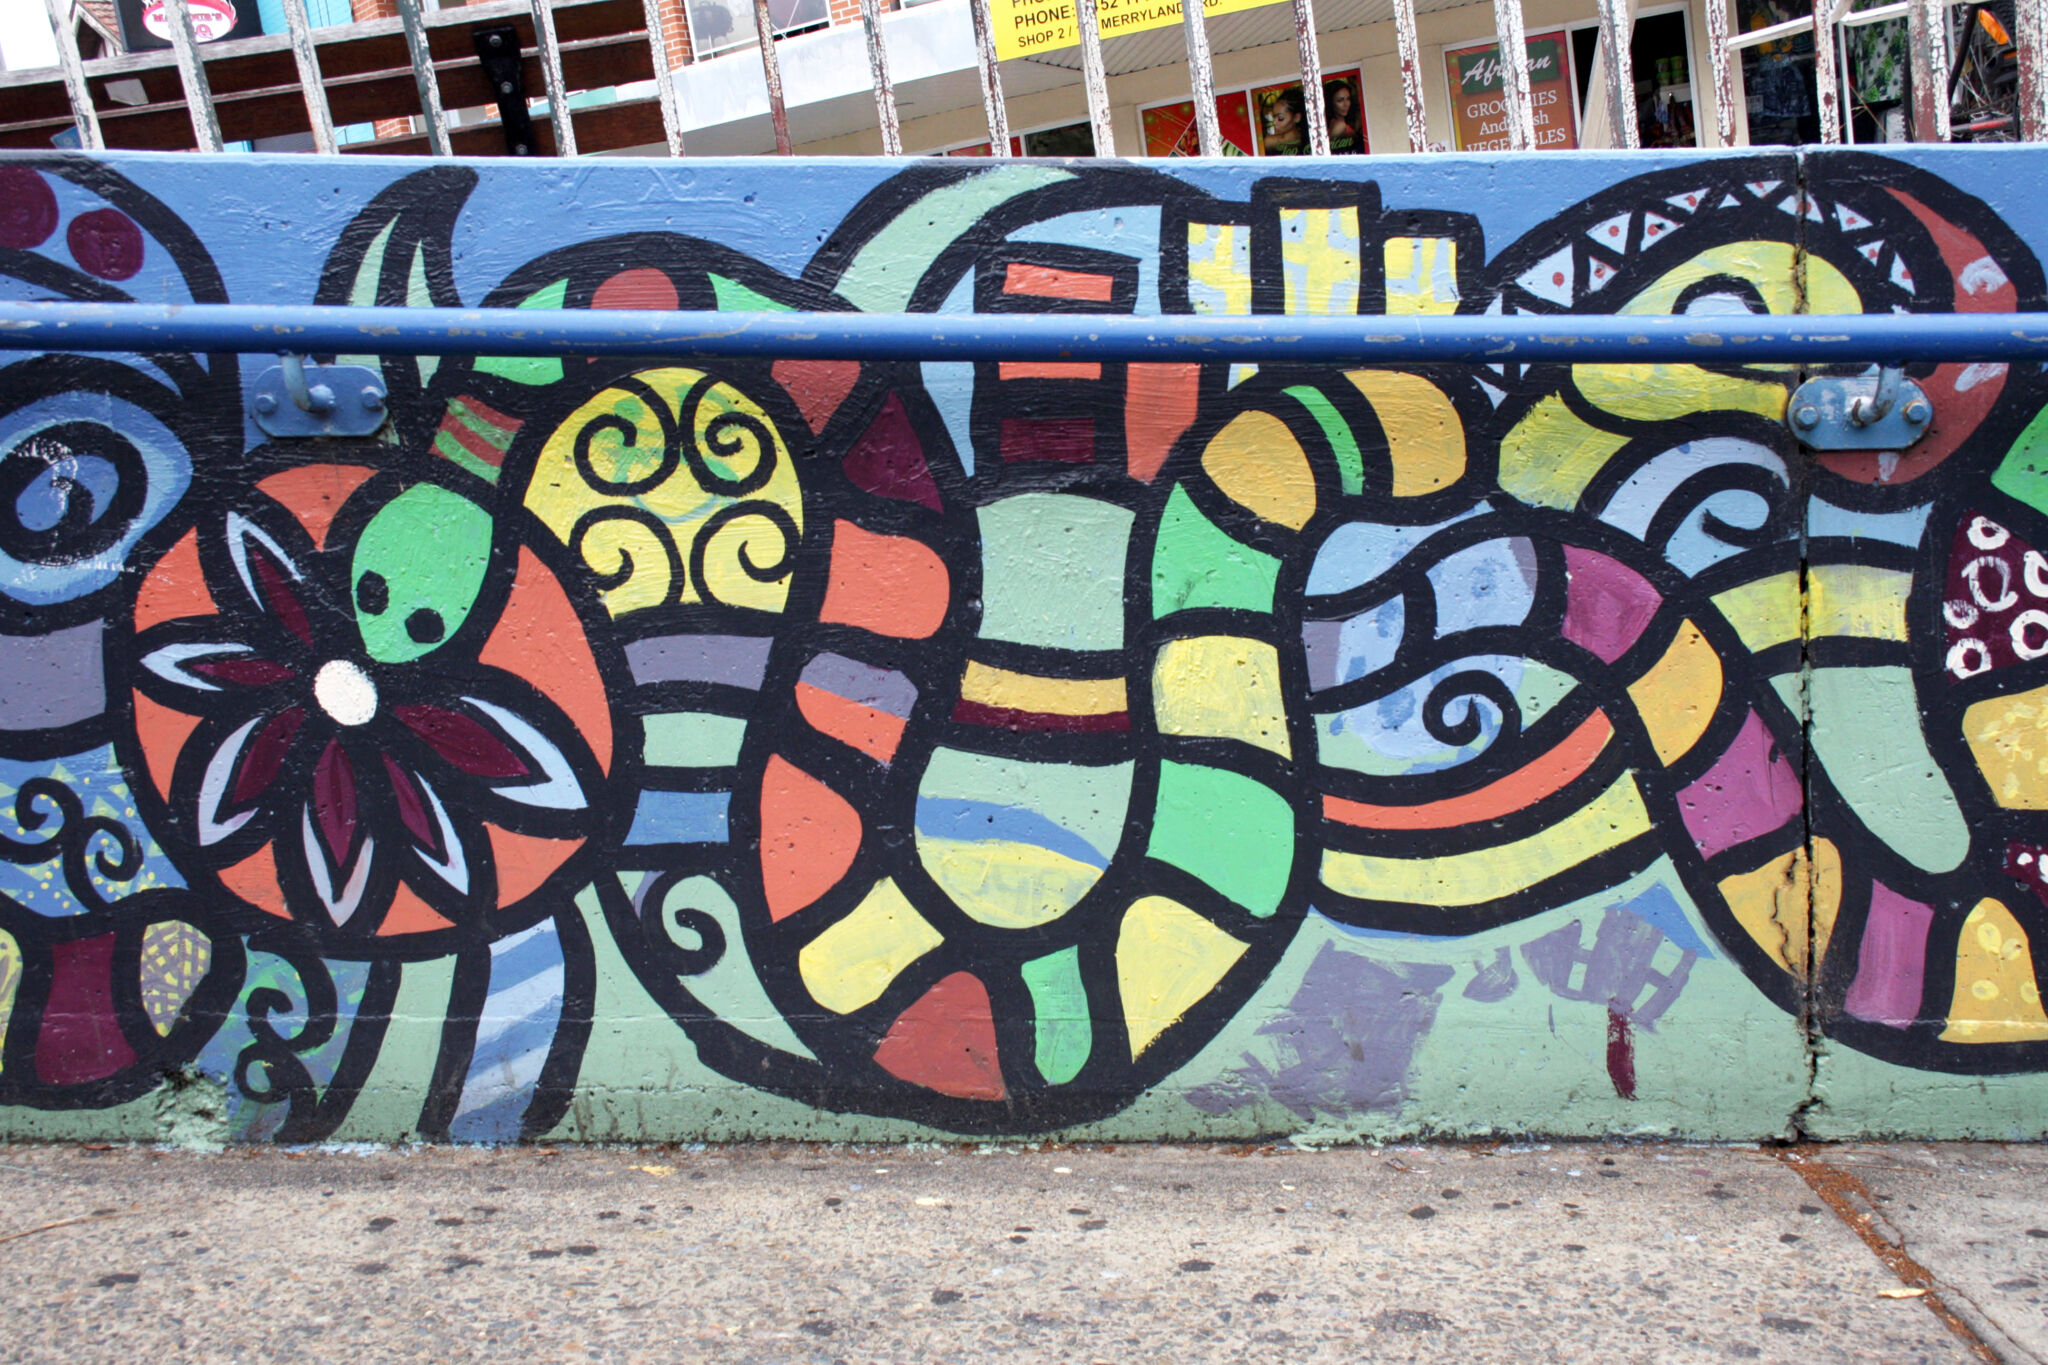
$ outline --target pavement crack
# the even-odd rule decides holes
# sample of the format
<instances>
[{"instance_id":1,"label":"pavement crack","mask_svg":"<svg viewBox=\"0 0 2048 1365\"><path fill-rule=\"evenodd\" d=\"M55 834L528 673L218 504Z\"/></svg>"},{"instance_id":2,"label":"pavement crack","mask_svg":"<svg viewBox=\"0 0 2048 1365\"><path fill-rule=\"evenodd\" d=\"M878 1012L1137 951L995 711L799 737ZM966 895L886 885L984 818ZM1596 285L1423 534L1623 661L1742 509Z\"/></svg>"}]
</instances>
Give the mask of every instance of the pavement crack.
<instances>
[{"instance_id":1,"label":"pavement crack","mask_svg":"<svg viewBox=\"0 0 2048 1365\"><path fill-rule=\"evenodd\" d=\"M1776 1160L1793 1170L1844 1226L1850 1230L1903 1285L1924 1291L1919 1300L1985 1365L2011 1364L1947 1303L1947 1295L1963 1299L1987 1321L1992 1320L1975 1301L1951 1287L1940 1285L1934 1274L1908 1254L1901 1234L1878 1212L1877 1202L1855 1173L1820 1160L1817 1148L1810 1145L1773 1152ZM2039 1365L2039 1358L2027 1353Z\"/></svg>"}]
</instances>

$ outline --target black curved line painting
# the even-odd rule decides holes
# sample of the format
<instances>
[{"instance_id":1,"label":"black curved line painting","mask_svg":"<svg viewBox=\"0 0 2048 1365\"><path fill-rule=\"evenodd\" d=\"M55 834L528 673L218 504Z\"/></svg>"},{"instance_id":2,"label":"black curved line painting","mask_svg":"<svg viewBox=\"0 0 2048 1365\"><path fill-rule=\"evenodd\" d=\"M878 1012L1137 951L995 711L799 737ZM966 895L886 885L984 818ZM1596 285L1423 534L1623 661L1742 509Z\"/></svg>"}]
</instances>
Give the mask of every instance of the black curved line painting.
<instances>
[{"instance_id":1,"label":"black curved line painting","mask_svg":"<svg viewBox=\"0 0 2048 1365\"><path fill-rule=\"evenodd\" d=\"M2039 365L1914 365L1936 418L1909 449L1813 453L1783 425L1798 366L1346 366L1107 362L747 362L319 357L382 368L389 421L363 440L267 439L246 407L264 356L46 354L0 362L0 1107L12 1134L195 1132L240 1140L1529 1131L2040 1131L2048 1114L2048 1015L2039 996L2048 882L2048 397ZM0 289L23 298L455 307L1187 314L1689 314L1722 328L1758 312L2019 312L2048 307L2022 194L2039 153L1379 160L1264 178L1243 167L1026 162L967 167L870 162L544 166L327 162L316 190L295 158L25 158L0 161Z\"/></svg>"}]
</instances>

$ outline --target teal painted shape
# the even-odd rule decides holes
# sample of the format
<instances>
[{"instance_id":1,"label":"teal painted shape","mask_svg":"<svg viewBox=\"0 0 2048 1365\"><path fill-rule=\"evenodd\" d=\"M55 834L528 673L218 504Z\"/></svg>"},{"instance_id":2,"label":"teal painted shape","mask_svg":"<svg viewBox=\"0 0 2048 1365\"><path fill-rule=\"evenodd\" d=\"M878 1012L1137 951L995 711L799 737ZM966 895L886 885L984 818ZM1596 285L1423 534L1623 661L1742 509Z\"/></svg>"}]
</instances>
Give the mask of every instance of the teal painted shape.
<instances>
[{"instance_id":1,"label":"teal painted shape","mask_svg":"<svg viewBox=\"0 0 2048 1365\"><path fill-rule=\"evenodd\" d=\"M1033 493L1015 496L978 509L983 551L983 609L980 634L985 638L1035 646L1072 649L1117 649L1124 643L1125 563L1134 512L1078 495Z\"/></svg>"},{"instance_id":2,"label":"teal painted shape","mask_svg":"<svg viewBox=\"0 0 2048 1365\"><path fill-rule=\"evenodd\" d=\"M1092 1027L1085 988L1079 971L1079 949L1072 946L1022 964L1021 974L1033 1001L1035 1038L1034 1062L1042 1077L1052 1085L1066 1084L1079 1074L1092 1049Z\"/></svg>"},{"instance_id":3,"label":"teal painted shape","mask_svg":"<svg viewBox=\"0 0 2048 1365\"><path fill-rule=\"evenodd\" d=\"M1191 873L1257 917L1273 915L1285 892L1294 859L1294 812L1283 798L1256 780L1226 770L1167 761L1161 765L1156 815L1147 854Z\"/></svg>"},{"instance_id":4,"label":"teal painted shape","mask_svg":"<svg viewBox=\"0 0 2048 1365\"><path fill-rule=\"evenodd\" d=\"M1044 166L1014 165L990 168L912 201L862 247L836 284L836 292L860 310L872 312L904 312L928 269L949 246L987 213L1017 195L1075 178L1072 172Z\"/></svg>"},{"instance_id":5,"label":"teal painted shape","mask_svg":"<svg viewBox=\"0 0 2048 1365\"><path fill-rule=\"evenodd\" d=\"M2001 491L2039 511L2048 512L2048 408L2033 418L2016 439L1992 476L1992 484Z\"/></svg>"},{"instance_id":6,"label":"teal painted shape","mask_svg":"<svg viewBox=\"0 0 2048 1365\"><path fill-rule=\"evenodd\" d=\"M718 925L727 947L705 971L679 978L700 1004L717 1018L774 1049L815 1061L815 1055L799 1038L769 998L747 950L739 909L725 889L707 875L683 879L668 889L661 903L641 906L642 921L687 953L702 948L702 938L675 912L688 908L704 913ZM644 888L653 874L618 873L618 881L630 897Z\"/></svg>"},{"instance_id":7,"label":"teal painted shape","mask_svg":"<svg viewBox=\"0 0 2048 1365\"><path fill-rule=\"evenodd\" d=\"M487 569L493 530L492 517L476 504L438 485L420 484L396 496L369 520L354 549L350 576L359 630L369 656L383 663L404 663L424 656L458 633L475 602Z\"/></svg>"},{"instance_id":8,"label":"teal painted shape","mask_svg":"<svg viewBox=\"0 0 2048 1365\"><path fill-rule=\"evenodd\" d=\"M1181 484L1175 486L1165 509L1155 543L1152 570L1152 611L1156 618L1178 611L1206 607L1239 608L1271 613L1279 563L1277 559L1242 544L1219 528L1196 506Z\"/></svg>"},{"instance_id":9,"label":"teal painted shape","mask_svg":"<svg viewBox=\"0 0 2048 1365\"><path fill-rule=\"evenodd\" d=\"M1946 873L1959 866L1969 851L1970 831L1949 784L1926 746L1913 676L1905 666L1815 667L1806 675L1812 753L1847 804L1870 831L1902 858L1929 873ZM1796 716L1800 711L1800 679L1796 673L1773 677L1772 686Z\"/></svg>"}]
</instances>

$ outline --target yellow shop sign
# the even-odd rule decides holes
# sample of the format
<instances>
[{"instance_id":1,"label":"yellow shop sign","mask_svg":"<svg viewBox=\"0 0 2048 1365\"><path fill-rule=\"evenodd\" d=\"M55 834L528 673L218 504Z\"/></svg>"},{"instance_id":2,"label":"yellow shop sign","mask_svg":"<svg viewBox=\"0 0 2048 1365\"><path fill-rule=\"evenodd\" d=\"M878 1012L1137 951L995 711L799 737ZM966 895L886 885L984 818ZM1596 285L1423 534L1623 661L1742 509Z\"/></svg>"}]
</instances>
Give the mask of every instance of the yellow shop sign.
<instances>
[{"instance_id":1,"label":"yellow shop sign","mask_svg":"<svg viewBox=\"0 0 2048 1365\"><path fill-rule=\"evenodd\" d=\"M991 0L991 14L997 54L1000 59L1021 57L1078 45L1079 39L1074 0ZM1104 39L1182 23L1182 0L1097 0L1098 29ZM1209 18L1272 4L1278 0L1204 0L1204 13Z\"/></svg>"}]
</instances>

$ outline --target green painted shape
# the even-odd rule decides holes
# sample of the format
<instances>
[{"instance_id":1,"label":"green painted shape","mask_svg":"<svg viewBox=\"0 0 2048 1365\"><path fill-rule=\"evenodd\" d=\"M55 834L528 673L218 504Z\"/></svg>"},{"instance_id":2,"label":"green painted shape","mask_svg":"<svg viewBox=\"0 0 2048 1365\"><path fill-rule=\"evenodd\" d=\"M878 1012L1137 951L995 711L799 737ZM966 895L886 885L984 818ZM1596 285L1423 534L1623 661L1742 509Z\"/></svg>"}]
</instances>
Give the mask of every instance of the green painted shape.
<instances>
[{"instance_id":1,"label":"green painted shape","mask_svg":"<svg viewBox=\"0 0 2048 1365\"><path fill-rule=\"evenodd\" d=\"M370 519L355 547L350 576L358 626L367 652L380 663L403 663L425 656L458 632L474 604L485 577L493 530L492 517L475 503L437 485L420 484L396 496Z\"/></svg>"},{"instance_id":2,"label":"green painted shape","mask_svg":"<svg viewBox=\"0 0 2048 1365\"><path fill-rule=\"evenodd\" d=\"M1152 609L1155 619L1183 610L1207 607L1236 608L1271 613L1278 569L1278 559L1246 546L1220 529L1196 506L1182 485L1175 485L1161 519L1154 550L1152 570Z\"/></svg>"},{"instance_id":3,"label":"green painted shape","mask_svg":"<svg viewBox=\"0 0 2048 1365\"><path fill-rule=\"evenodd\" d=\"M675 911L686 908L702 911L717 923L724 936L726 949L704 972L679 978L699 1003L718 1018L772 1048L815 1061L815 1054L802 1042L769 999L747 950L739 909L729 894L710 876L697 876L681 880L668 890L660 907L648 904L643 912L651 933L656 926L678 947L690 952L702 946L701 936L679 924ZM629 895L654 874L618 873Z\"/></svg>"},{"instance_id":4,"label":"green painted shape","mask_svg":"<svg viewBox=\"0 0 2048 1365\"><path fill-rule=\"evenodd\" d=\"M1970 830L1949 784L1928 749L1922 727L1917 692L1910 668L1889 665L1864 667L1816 667L1806 673L1806 705L1812 754L1851 810L1879 840L1924 872L1944 874L1960 866L1970 847ZM1772 687L1796 716L1802 710L1799 674L1783 674L1771 679Z\"/></svg>"},{"instance_id":5,"label":"green painted shape","mask_svg":"<svg viewBox=\"0 0 2048 1365\"><path fill-rule=\"evenodd\" d=\"M742 718L714 714L689 712L652 714L642 718L645 735L644 758L649 765L664 767L720 767L736 764L745 736L748 722Z\"/></svg>"},{"instance_id":6,"label":"green painted shape","mask_svg":"<svg viewBox=\"0 0 2048 1365\"><path fill-rule=\"evenodd\" d=\"M717 311L760 312L787 312L794 311L789 305L773 300L738 282L712 273L709 278L713 288Z\"/></svg>"},{"instance_id":7,"label":"green painted shape","mask_svg":"<svg viewBox=\"0 0 2048 1365\"><path fill-rule=\"evenodd\" d=\"M1293 812L1282 797L1254 779L1221 769L1166 761L1161 764L1156 814L1147 854L1187 871L1258 917L1272 916L1284 895L1293 863L1295 835Z\"/></svg>"},{"instance_id":8,"label":"green painted shape","mask_svg":"<svg viewBox=\"0 0 2048 1365\"><path fill-rule=\"evenodd\" d=\"M1078 947L1073 946L1023 963L1020 972L1033 1001L1035 1036L1034 1061L1042 1077L1052 1085L1066 1084L1079 1074L1092 1049L1092 1026L1087 998L1080 971Z\"/></svg>"},{"instance_id":9,"label":"green painted shape","mask_svg":"<svg viewBox=\"0 0 2048 1365\"><path fill-rule=\"evenodd\" d=\"M480 373L491 374L515 382L536 386L560 382L564 376L564 368L560 359L545 357L502 357L478 356L474 362L474 369ZM518 308L559 309L564 306L568 281L564 279L544 287L517 304Z\"/></svg>"},{"instance_id":10,"label":"green painted shape","mask_svg":"<svg viewBox=\"0 0 2048 1365\"><path fill-rule=\"evenodd\" d=\"M1034 813L1082 839L1106 860L1113 856L1127 822L1135 765L1129 762L1098 766L1075 763L1039 762L972 753L941 746L935 748L918 788L919 799L984 804ZM929 833L937 837L969 837L962 827L944 823Z\"/></svg>"},{"instance_id":11,"label":"green painted shape","mask_svg":"<svg viewBox=\"0 0 2048 1365\"><path fill-rule=\"evenodd\" d=\"M415 246L408 271L406 305L411 308L429 308L434 306L430 288L427 280L424 249ZM422 387L430 381L440 362L439 356L418 356L415 361Z\"/></svg>"},{"instance_id":12,"label":"green painted shape","mask_svg":"<svg viewBox=\"0 0 2048 1365\"><path fill-rule=\"evenodd\" d=\"M1019 495L982 507L978 512L983 551L982 638L1045 647L1073 649L1117 649L1124 643L1125 562L1134 514L1126 509L1078 495L1035 493Z\"/></svg>"},{"instance_id":13,"label":"green painted shape","mask_svg":"<svg viewBox=\"0 0 2048 1365\"><path fill-rule=\"evenodd\" d=\"M430 1097L450 1003L456 960L452 955L401 964L400 984L373 1068L342 1124L329 1140L336 1142L404 1141L417 1136L420 1115Z\"/></svg>"},{"instance_id":14,"label":"green painted shape","mask_svg":"<svg viewBox=\"0 0 2048 1365\"><path fill-rule=\"evenodd\" d=\"M1009 165L978 171L909 203L860 249L835 285L836 292L860 310L872 312L903 312L937 256L989 212L1015 196L1074 178L1072 172L1043 166Z\"/></svg>"},{"instance_id":15,"label":"green painted shape","mask_svg":"<svg viewBox=\"0 0 2048 1365\"><path fill-rule=\"evenodd\" d=\"M1315 419L1331 447L1338 466L1342 491L1347 494L1357 494L1363 491L1363 460L1351 428L1325 394L1315 388L1305 385L1288 387L1284 392L1301 402Z\"/></svg>"},{"instance_id":16,"label":"green painted shape","mask_svg":"<svg viewBox=\"0 0 2048 1365\"><path fill-rule=\"evenodd\" d=\"M1991 477L1992 484L2001 491L2039 511L2048 512L2048 408L2043 408L2019 435Z\"/></svg>"}]
</instances>

